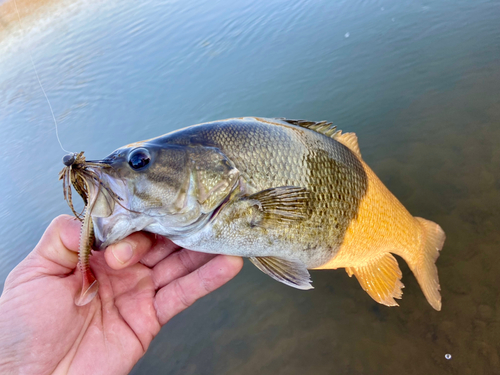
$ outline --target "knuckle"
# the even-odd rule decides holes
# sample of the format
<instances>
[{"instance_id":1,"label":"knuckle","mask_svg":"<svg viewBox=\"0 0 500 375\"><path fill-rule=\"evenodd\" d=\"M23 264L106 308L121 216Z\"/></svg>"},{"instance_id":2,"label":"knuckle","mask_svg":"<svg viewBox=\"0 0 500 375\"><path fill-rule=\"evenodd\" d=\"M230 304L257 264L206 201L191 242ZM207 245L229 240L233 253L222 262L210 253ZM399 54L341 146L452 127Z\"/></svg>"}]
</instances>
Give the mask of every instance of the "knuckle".
<instances>
[{"instance_id":1,"label":"knuckle","mask_svg":"<svg viewBox=\"0 0 500 375\"><path fill-rule=\"evenodd\" d=\"M200 284L203 288L203 289L207 294L213 291L214 289L212 284L206 276L203 270L203 267L202 267L198 269L197 270L197 274Z\"/></svg>"},{"instance_id":2,"label":"knuckle","mask_svg":"<svg viewBox=\"0 0 500 375\"><path fill-rule=\"evenodd\" d=\"M195 267L192 259L190 255L187 251L183 249L179 253L179 259L181 264L189 274L191 272L193 271Z\"/></svg>"},{"instance_id":3,"label":"knuckle","mask_svg":"<svg viewBox=\"0 0 500 375\"><path fill-rule=\"evenodd\" d=\"M63 225L72 219L72 217L68 215L59 215L52 220L49 226L50 227L59 227L62 225Z\"/></svg>"},{"instance_id":4,"label":"knuckle","mask_svg":"<svg viewBox=\"0 0 500 375\"><path fill-rule=\"evenodd\" d=\"M178 279L174 281L174 291L176 296L178 300L181 304L183 308L187 308L191 306L194 302L195 301L193 301L187 297L186 293Z\"/></svg>"}]
</instances>

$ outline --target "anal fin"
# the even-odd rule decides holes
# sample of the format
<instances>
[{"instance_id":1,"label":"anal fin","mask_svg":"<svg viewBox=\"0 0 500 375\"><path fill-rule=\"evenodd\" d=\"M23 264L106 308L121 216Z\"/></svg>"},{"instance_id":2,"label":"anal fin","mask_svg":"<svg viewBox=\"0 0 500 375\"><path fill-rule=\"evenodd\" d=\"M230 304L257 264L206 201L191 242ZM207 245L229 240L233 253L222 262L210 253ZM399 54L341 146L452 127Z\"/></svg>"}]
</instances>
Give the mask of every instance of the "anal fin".
<instances>
[{"instance_id":1,"label":"anal fin","mask_svg":"<svg viewBox=\"0 0 500 375\"><path fill-rule=\"evenodd\" d=\"M354 274L358 280L362 288L377 302L388 306L398 306L394 298L400 299L402 296L402 289L404 286L400 280L402 276L401 270L399 268L397 261L392 254L387 253L380 257L375 259L363 266L357 267L346 267L346 271L350 277Z\"/></svg>"},{"instance_id":2,"label":"anal fin","mask_svg":"<svg viewBox=\"0 0 500 375\"><path fill-rule=\"evenodd\" d=\"M273 257L249 257L250 261L260 270L274 279L287 285L299 289L306 290L313 289L311 284L310 275L305 265L301 261L295 260L289 260Z\"/></svg>"}]
</instances>

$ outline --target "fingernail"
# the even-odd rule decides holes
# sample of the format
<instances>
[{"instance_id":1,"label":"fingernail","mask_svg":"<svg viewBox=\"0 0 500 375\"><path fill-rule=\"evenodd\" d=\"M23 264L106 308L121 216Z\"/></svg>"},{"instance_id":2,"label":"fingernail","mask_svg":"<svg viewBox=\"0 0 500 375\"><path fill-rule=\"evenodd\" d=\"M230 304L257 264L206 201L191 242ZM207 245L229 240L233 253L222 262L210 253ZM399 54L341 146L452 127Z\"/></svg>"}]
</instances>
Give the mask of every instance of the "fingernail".
<instances>
[{"instance_id":1,"label":"fingernail","mask_svg":"<svg viewBox=\"0 0 500 375\"><path fill-rule=\"evenodd\" d=\"M117 260L119 263L124 264L130 260L133 256L134 252L131 245L130 244L126 242L122 242L122 243L117 244L113 247L112 252L114 256Z\"/></svg>"}]
</instances>

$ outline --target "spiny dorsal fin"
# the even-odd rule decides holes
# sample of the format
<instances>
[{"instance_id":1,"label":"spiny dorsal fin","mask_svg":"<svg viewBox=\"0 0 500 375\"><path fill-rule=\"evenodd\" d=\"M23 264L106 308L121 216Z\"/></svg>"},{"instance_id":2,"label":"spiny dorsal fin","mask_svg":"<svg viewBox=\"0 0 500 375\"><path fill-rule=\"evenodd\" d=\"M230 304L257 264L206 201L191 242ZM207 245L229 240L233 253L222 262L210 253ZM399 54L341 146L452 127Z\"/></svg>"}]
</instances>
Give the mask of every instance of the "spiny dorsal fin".
<instances>
[{"instance_id":1,"label":"spiny dorsal fin","mask_svg":"<svg viewBox=\"0 0 500 375\"><path fill-rule=\"evenodd\" d=\"M359 149L357 137L355 133L348 133L342 134L342 130L337 130L337 127L333 125L333 123L325 121L321 121L317 122L304 120L296 120L280 118L281 120L290 124L300 126L317 132L332 138L343 144L343 145L347 147L359 157L361 158L361 154Z\"/></svg>"},{"instance_id":2,"label":"spiny dorsal fin","mask_svg":"<svg viewBox=\"0 0 500 375\"><path fill-rule=\"evenodd\" d=\"M263 221L270 225L273 222L288 222L306 219L309 217L308 209L308 202L309 192L306 188L291 186L284 186L280 187L267 189L248 196L246 199L256 201L256 204L263 213Z\"/></svg>"},{"instance_id":3,"label":"spiny dorsal fin","mask_svg":"<svg viewBox=\"0 0 500 375\"><path fill-rule=\"evenodd\" d=\"M340 130L333 138L348 148L360 158L361 158L361 155L356 134L351 132L342 134Z\"/></svg>"},{"instance_id":4,"label":"spiny dorsal fin","mask_svg":"<svg viewBox=\"0 0 500 375\"><path fill-rule=\"evenodd\" d=\"M250 261L260 270L274 279L287 285L295 288L304 290L313 289L311 284L310 275L306 267L303 262L296 260L289 260L273 257L249 257Z\"/></svg>"},{"instance_id":5,"label":"spiny dorsal fin","mask_svg":"<svg viewBox=\"0 0 500 375\"><path fill-rule=\"evenodd\" d=\"M393 298L402 298L402 289L404 286L400 280L402 276L401 270L400 270L396 259L389 252L380 257L363 266L355 267L347 267L346 271L350 277L354 274L358 280L362 288L377 302L388 306L399 306Z\"/></svg>"},{"instance_id":6,"label":"spiny dorsal fin","mask_svg":"<svg viewBox=\"0 0 500 375\"><path fill-rule=\"evenodd\" d=\"M300 126L317 132L325 135L329 137L335 138L336 133L340 132L331 122L323 121L316 122L312 121L302 120L297 120L280 118L279 120L281 120L290 124Z\"/></svg>"}]
</instances>

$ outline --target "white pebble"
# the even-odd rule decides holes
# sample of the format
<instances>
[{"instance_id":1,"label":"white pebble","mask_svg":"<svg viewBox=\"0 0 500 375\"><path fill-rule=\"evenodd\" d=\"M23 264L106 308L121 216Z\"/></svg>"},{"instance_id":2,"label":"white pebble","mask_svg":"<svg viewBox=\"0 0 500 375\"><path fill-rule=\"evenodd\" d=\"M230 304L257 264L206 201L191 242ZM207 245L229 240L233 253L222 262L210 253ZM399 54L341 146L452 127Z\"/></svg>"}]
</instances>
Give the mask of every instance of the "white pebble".
<instances>
[{"instance_id":1,"label":"white pebble","mask_svg":"<svg viewBox=\"0 0 500 375\"><path fill-rule=\"evenodd\" d=\"M452 355L450 354L445 354L445 358L448 360L450 360L452 357Z\"/></svg>"}]
</instances>

